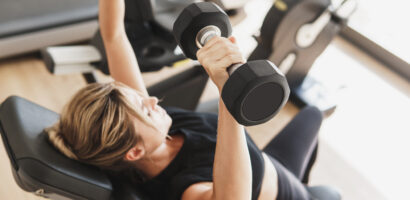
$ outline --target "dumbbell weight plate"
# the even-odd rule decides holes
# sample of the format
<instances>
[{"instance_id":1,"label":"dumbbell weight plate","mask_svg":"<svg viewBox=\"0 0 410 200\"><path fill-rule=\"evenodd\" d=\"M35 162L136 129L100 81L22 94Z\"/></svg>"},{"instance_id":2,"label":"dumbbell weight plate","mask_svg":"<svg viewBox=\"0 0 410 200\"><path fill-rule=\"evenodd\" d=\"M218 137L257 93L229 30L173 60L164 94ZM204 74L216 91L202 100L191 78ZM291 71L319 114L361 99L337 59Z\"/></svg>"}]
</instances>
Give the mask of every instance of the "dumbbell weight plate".
<instances>
[{"instance_id":1,"label":"dumbbell weight plate","mask_svg":"<svg viewBox=\"0 0 410 200\"><path fill-rule=\"evenodd\" d=\"M227 37L231 36L232 28L230 24L229 19L225 12L213 3L201 2L203 3L198 3L192 4L186 7L175 22L173 28L174 35L177 42L179 43L182 50L187 57L197 61L196 53L199 49L196 43L196 37L198 32L204 27L212 25L217 27L220 29L222 37Z\"/></svg>"},{"instance_id":2,"label":"dumbbell weight plate","mask_svg":"<svg viewBox=\"0 0 410 200\"><path fill-rule=\"evenodd\" d=\"M287 102L290 91L287 85L286 79L276 66L268 60L257 60L255 61L250 61L244 64L233 73L224 85L221 95L227 108L239 123L248 126L260 124L270 120L280 109Z\"/></svg>"}]
</instances>

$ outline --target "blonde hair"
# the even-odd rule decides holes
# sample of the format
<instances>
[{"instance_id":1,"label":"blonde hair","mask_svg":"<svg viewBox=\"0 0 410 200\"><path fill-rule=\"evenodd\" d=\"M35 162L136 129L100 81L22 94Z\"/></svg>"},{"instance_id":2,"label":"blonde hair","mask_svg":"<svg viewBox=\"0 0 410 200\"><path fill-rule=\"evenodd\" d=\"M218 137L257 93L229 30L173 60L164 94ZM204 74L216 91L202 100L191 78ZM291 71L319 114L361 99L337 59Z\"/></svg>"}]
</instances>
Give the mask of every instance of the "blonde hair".
<instances>
[{"instance_id":1,"label":"blonde hair","mask_svg":"<svg viewBox=\"0 0 410 200\"><path fill-rule=\"evenodd\" d=\"M59 121L53 126L45 130L49 137L49 141L62 153L68 157L85 163L94 165L104 169L118 171L130 167L124 159L125 154L133 147L140 142L143 142L140 136L136 132L133 122L132 117L134 117L154 128L155 127L151 120L135 105L135 102L131 102L127 96L129 88L123 84L115 82L109 83L98 83L90 84L77 92L68 104L64 108Z\"/></svg>"}]
</instances>

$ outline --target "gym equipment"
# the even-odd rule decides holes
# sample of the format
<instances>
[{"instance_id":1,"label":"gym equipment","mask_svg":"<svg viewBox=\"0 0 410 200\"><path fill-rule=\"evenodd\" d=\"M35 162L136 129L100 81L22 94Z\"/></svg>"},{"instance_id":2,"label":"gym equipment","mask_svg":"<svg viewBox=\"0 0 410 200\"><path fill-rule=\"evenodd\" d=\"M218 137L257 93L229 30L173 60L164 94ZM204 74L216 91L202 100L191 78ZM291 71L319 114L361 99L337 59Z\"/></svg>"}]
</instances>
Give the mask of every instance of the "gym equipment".
<instances>
[{"instance_id":1,"label":"gym equipment","mask_svg":"<svg viewBox=\"0 0 410 200\"><path fill-rule=\"evenodd\" d=\"M52 199L70 199L125 200L150 200L143 190L128 182L115 177L110 177L100 170L94 167L80 163L74 160L69 159L57 151L48 141L43 129L50 126L56 122L59 118L58 114L45 108L20 97L15 96L11 96L4 101L0 106L0 130L5 149L9 158L14 179L21 189L36 195ZM306 186L307 189L315 199L322 200L339 200L340 196L335 190L328 187L320 186Z\"/></svg>"},{"instance_id":2,"label":"gym equipment","mask_svg":"<svg viewBox=\"0 0 410 200\"><path fill-rule=\"evenodd\" d=\"M282 72L285 73L291 89L291 93L290 100L301 106L308 105L314 105L327 114L333 112L336 106L330 99L329 93L332 93L320 83L307 75L312 65L318 56L324 51L327 46L346 24L349 17L356 8L356 0L344 0L338 4L333 3L329 0L277 0L274 4L265 18L258 37L257 36L258 45L249 58L249 60L262 59L268 59L277 65Z\"/></svg>"},{"instance_id":3,"label":"gym equipment","mask_svg":"<svg viewBox=\"0 0 410 200\"><path fill-rule=\"evenodd\" d=\"M46 46L63 44L77 42L87 40L93 36L98 26L98 0L71 0L67 1L43 0L2 0L0 3L0 59L7 57L29 52L35 51Z\"/></svg>"},{"instance_id":4,"label":"gym equipment","mask_svg":"<svg viewBox=\"0 0 410 200\"><path fill-rule=\"evenodd\" d=\"M176 62L185 59L185 57L177 46L171 33L173 24L182 9L195 0L179 0L175 1L157 0L141 0L137 1L131 0L125 0L126 8L126 12L124 22L126 26L126 31L138 61L141 71L145 72L158 70L165 66L171 66ZM97 31L94 35L89 45L49 47L41 49L41 53L46 63L47 69L52 73L56 74L79 73L84 73L87 80L94 81L92 71L98 69L107 74L109 74L105 52L100 33ZM233 10L238 9L248 0L243 0L232 3L220 0L215 2L227 9Z\"/></svg>"},{"instance_id":5,"label":"gym equipment","mask_svg":"<svg viewBox=\"0 0 410 200\"><path fill-rule=\"evenodd\" d=\"M152 6L150 0L141 0L137 1L131 0L125 0L126 8L126 12L124 22L127 35L138 61L141 72L156 71L165 66L170 66L177 61L185 59L181 52L177 50L177 45L173 38L172 33L159 25L154 19ZM56 74L78 72L89 74L97 68L106 74L109 74L108 66L103 43L100 33L97 31L94 36L89 45L54 47L43 48L41 52L46 64L47 69L52 73Z\"/></svg>"},{"instance_id":6,"label":"gym equipment","mask_svg":"<svg viewBox=\"0 0 410 200\"><path fill-rule=\"evenodd\" d=\"M288 99L289 89L284 75L279 71L275 65L268 61L263 60L249 62L244 64L237 64L227 68L230 76L223 88L221 96L227 108L237 121L242 124L248 126L260 124L270 120L284 105ZM196 51L214 36L219 36L228 37L231 33L231 27L228 17L224 11L215 4L207 2L192 3L182 11L175 22L173 28L174 35L177 42L186 56L192 59L196 59Z\"/></svg>"}]
</instances>

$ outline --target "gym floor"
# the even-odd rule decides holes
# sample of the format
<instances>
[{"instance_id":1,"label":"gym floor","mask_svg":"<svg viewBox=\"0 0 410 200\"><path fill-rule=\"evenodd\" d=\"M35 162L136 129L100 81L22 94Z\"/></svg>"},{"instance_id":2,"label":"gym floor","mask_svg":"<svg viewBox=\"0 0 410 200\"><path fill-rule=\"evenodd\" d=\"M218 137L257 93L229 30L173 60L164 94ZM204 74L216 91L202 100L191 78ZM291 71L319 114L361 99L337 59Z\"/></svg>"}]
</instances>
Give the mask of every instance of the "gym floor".
<instances>
[{"instance_id":1,"label":"gym floor","mask_svg":"<svg viewBox=\"0 0 410 200\"><path fill-rule=\"evenodd\" d=\"M405 181L410 179L410 162L407 158L406 152L410 152L410 145L405 144L410 140L408 135L409 127L407 123L410 116L410 84L385 68L379 63L342 39L336 38L315 63L310 74L330 85L338 85L342 83L345 87L338 96L338 107L334 113L324 121L320 133L320 145L318 159L313 169L311 180L311 185L331 185L340 189L344 199L370 199L374 200L383 199L410 199L406 186L409 184ZM49 74L40 58L34 54L7 59L0 61L0 102L4 101L9 95L18 95L59 113L65 104L75 92L86 84L81 75L77 74L58 76ZM239 45L245 54L249 54L255 43L250 36L261 24L249 23L261 20L269 7L269 2L261 0L253 0L246 7L248 17L236 26L234 34L238 39ZM273 119L264 124L247 129L259 147L263 147L298 112L298 108L289 102L282 111ZM22 191L16 184L12 176L9 161L4 148L0 146L0 177L2 177L0 191L0 199L37 199L34 195ZM143 74L145 84L150 85L166 77L185 69L189 66L174 68L165 68L158 72ZM205 101L217 97L217 91L210 81L200 101ZM97 73L102 81L110 81L110 77ZM265 13L260 8L266 8Z\"/></svg>"}]
</instances>

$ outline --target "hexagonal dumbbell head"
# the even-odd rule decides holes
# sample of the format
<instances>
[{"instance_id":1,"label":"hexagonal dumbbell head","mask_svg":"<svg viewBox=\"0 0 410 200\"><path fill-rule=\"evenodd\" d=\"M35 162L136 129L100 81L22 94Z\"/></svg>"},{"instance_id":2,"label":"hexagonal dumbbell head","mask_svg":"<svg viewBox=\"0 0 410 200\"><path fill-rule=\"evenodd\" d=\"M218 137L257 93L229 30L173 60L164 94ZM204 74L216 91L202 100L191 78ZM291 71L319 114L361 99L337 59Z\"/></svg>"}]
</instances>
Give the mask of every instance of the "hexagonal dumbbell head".
<instances>
[{"instance_id":1,"label":"hexagonal dumbbell head","mask_svg":"<svg viewBox=\"0 0 410 200\"><path fill-rule=\"evenodd\" d=\"M251 126L263 123L269 120L275 116L287 102L290 92L290 91L286 78L280 70L272 63L266 60L256 60L247 62L237 69L228 79L223 88L221 96L227 108L238 123L247 126Z\"/></svg>"},{"instance_id":2,"label":"hexagonal dumbbell head","mask_svg":"<svg viewBox=\"0 0 410 200\"><path fill-rule=\"evenodd\" d=\"M173 33L175 38L185 55L189 58L197 60L196 53L199 49L196 42L196 38L199 31L203 28L212 25L218 27L221 33L221 37L228 37L231 35L232 29L229 18L225 12L219 7L216 4L208 2L200 2L191 4L184 9L178 17L174 24L173 29Z\"/></svg>"}]
</instances>

